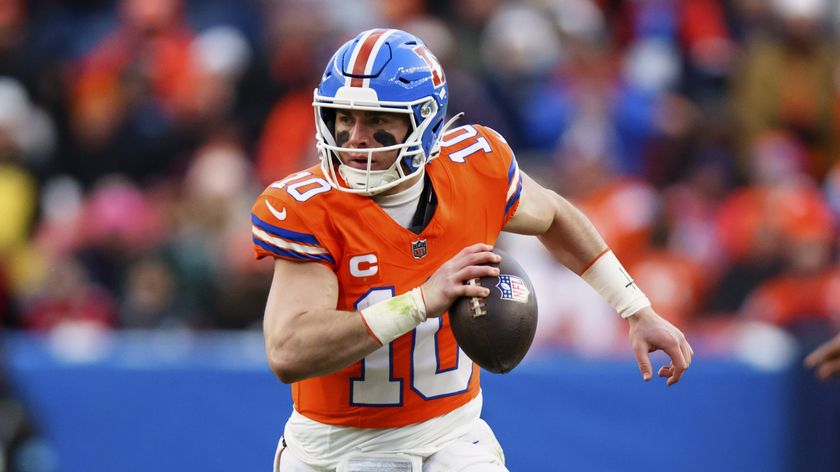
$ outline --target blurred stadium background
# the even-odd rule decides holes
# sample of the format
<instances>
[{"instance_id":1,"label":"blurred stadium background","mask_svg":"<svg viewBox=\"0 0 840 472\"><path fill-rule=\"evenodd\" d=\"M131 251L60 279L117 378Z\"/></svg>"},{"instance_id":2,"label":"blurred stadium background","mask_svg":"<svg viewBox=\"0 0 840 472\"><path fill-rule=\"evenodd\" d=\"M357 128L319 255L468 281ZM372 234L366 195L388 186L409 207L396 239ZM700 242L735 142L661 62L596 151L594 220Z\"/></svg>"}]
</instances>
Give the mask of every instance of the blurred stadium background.
<instances>
[{"instance_id":1,"label":"blurred stadium background","mask_svg":"<svg viewBox=\"0 0 840 472\"><path fill-rule=\"evenodd\" d=\"M507 376L485 375L486 416L505 448L511 470L840 471L840 391L837 384L816 382L801 366L802 354L840 330L840 276L837 219L840 214L840 6L829 0L0 0L0 324L4 363L0 373L0 471L201 471L268 470L276 441L290 408L288 389L273 378L263 358L260 325L272 265L252 258L248 226L250 203L268 183L316 162L310 95L331 52L361 29L387 24L423 37L445 67L451 94L450 110L499 130L515 148L521 166L542 183L568 197L587 213L663 315L683 328L698 353L693 367L675 388L642 384L629 353L625 326L588 286L551 261L535 240L508 236L500 242L529 270L539 295L540 321L534 348L522 366Z\"/></svg>"}]
</instances>

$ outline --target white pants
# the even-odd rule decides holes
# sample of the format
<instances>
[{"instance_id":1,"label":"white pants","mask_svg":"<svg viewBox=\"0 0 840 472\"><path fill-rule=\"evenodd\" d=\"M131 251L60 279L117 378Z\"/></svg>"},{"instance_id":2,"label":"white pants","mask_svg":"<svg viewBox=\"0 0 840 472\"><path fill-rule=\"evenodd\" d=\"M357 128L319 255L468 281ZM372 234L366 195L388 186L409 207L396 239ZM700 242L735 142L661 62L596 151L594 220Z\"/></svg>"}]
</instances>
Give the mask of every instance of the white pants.
<instances>
[{"instance_id":1,"label":"white pants","mask_svg":"<svg viewBox=\"0 0 840 472\"><path fill-rule=\"evenodd\" d=\"M504 457L502 449L489 426L483 420L479 420L471 431L434 454L424 459L423 464L423 472L508 472L504 464ZM332 470L312 467L302 462L283 447L282 442L278 444L275 457L274 472L332 472Z\"/></svg>"}]
</instances>

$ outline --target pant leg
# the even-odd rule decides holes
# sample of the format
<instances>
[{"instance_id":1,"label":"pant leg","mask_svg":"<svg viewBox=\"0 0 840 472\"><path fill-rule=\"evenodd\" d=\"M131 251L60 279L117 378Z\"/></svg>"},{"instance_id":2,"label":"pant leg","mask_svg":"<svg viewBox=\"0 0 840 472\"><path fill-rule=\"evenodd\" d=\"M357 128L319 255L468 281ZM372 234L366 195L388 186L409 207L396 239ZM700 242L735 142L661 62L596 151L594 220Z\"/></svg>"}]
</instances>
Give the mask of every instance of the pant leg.
<instances>
[{"instance_id":1,"label":"pant leg","mask_svg":"<svg viewBox=\"0 0 840 472\"><path fill-rule=\"evenodd\" d=\"M274 460L273 472L322 472L321 470L309 466L299 460L285 447L283 439L282 437L278 442Z\"/></svg>"},{"instance_id":2,"label":"pant leg","mask_svg":"<svg viewBox=\"0 0 840 472\"><path fill-rule=\"evenodd\" d=\"M440 451L430 456L424 461L423 472L508 472L505 463L503 451L495 436L487 423L480 419L474 428L468 433Z\"/></svg>"}]
</instances>

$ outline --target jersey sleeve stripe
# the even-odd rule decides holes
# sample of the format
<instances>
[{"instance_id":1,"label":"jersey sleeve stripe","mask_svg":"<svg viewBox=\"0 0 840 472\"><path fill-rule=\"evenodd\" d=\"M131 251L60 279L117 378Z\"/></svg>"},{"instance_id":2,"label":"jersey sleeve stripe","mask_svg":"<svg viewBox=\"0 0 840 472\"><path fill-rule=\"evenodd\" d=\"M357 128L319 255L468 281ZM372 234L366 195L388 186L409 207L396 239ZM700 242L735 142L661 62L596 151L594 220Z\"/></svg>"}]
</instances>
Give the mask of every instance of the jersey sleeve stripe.
<instances>
[{"instance_id":1,"label":"jersey sleeve stripe","mask_svg":"<svg viewBox=\"0 0 840 472\"><path fill-rule=\"evenodd\" d=\"M276 247L289 250L292 250L299 253L311 255L328 254L328 251L322 247L318 246L312 246L304 245L288 241L281 238L275 237L267 233L256 227L252 226L252 231L253 237Z\"/></svg>"},{"instance_id":2,"label":"jersey sleeve stripe","mask_svg":"<svg viewBox=\"0 0 840 472\"><path fill-rule=\"evenodd\" d=\"M512 195L517 192L518 189L521 185L521 179L519 169L515 159L513 159L509 171L508 178L508 182L509 186L507 192L506 199L509 201Z\"/></svg>"},{"instance_id":3,"label":"jersey sleeve stripe","mask_svg":"<svg viewBox=\"0 0 840 472\"><path fill-rule=\"evenodd\" d=\"M510 209L519 199L521 194L522 188L522 179L519 175L518 181L515 192L512 197L509 198L504 209L504 213L507 214Z\"/></svg>"},{"instance_id":4,"label":"jersey sleeve stripe","mask_svg":"<svg viewBox=\"0 0 840 472\"><path fill-rule=\"evenodd\" d=\"M316 245L316 246L320 245L319 241L313 235L291 231L270 224L262 220L254 214L252 213L251 221L253 225L272 235L291 241L305 244Z\"/></svg>"},{"instance_id":5,"label":"jersey sleeve stripe","mask_svg":"<svg viewBox=\"0 0 840 472\"><path fill-rule=\"evenodd\" d=\"M514 180L514 176L518 173L518 165L515 158L512 158L508 173L508 182L509 186Z\"/></svg>"},{"instance_id":6,"label":"jersey sleeve stripe","mask_svg":"<svg viewBox=\"0 0 840 472\"><path fill-rule=\"evenodd\" d=\"M285 250L265 242L254 236L252 239L254 244L278 256L303 261L319 261L328 262L330 265L335 266L335 262L332 256L328 254L304 254L289 250Z\"/></svg>"}]
</instances>

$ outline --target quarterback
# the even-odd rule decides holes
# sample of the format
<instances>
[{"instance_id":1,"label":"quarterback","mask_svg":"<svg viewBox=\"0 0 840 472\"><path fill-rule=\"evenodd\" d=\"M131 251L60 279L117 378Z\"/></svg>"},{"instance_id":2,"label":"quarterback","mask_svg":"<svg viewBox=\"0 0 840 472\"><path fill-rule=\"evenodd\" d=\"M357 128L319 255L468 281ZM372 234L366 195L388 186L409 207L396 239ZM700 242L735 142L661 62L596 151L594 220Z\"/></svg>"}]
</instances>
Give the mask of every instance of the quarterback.
<instances>
[{"instance_id":1,"label":"quarterback","mask_svg":"<svg viewBox=\"0 0 840 472\"><path fill-rule=\"evenodd\" d=\"M645 381L654 376L648 352L663 350L672 361L657 372L670 385L677 383L691 362L693 350L678 329L656 314L587 218L562 197L540 186L519 169L515 156L503 137L491 129L476 124L454 127L447 117L448 90L445 73L420 38L395 29L367 30L340 47L329 62L313 97L320 164L269 185L252 207L252 236L257 257L273 257L275 270L265 310L264 331L268 362L280 381L291 384L294 407L278 445L274 471L392 470L431 471L506 471L501 447L481 415L480 369L457 347L448 322L447 309L459 296L485 297L488 289L464 284L472 278L497 275L498 269L484 264L500 260L491 250L502 230L537 236L555 258L590 283L629 323L632 349Z\"/></svg>"}]
</instances>

